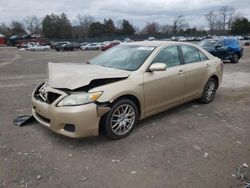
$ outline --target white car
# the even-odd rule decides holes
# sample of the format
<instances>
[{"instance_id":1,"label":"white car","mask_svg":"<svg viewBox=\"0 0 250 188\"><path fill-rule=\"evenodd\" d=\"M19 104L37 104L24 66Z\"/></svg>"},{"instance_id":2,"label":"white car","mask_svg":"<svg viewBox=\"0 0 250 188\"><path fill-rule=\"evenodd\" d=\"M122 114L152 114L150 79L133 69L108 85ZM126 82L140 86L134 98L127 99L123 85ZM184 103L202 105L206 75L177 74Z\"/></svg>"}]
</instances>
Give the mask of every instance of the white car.
<instances>
[{"instance_id":1,"label":"white car","mask_svg":"<svg viewBox=\"0 0 250 188\"><path fill-rule=\"evenodd\" d=\"M47 45L44 46L40 45L32 45L34 46L29 46L27 49L27 50L32 51L47 51L51 49L51 47Z\"/></svg>"},{"instance_id":2,"label":"white car","mask_svg":"<svg viewBox=\"0 0 250 188\"><path fill-rule=\"evenodd\" d=\"M94 43L90 43L84 46L79 47L82 49L80 50L99 50L100 48L100 46L98 44Z\"/></svg>"},{"instance_id":3,"label":"white car","mask_svg":"<svg viewBox=\"0 0 250 188\"><path fill-rule=\"evenodd\" d=\"M181 36L181 37L178 38L178 41L181 42L186 42L188 40L186 38Z\"/></svg>"}]
</instances>

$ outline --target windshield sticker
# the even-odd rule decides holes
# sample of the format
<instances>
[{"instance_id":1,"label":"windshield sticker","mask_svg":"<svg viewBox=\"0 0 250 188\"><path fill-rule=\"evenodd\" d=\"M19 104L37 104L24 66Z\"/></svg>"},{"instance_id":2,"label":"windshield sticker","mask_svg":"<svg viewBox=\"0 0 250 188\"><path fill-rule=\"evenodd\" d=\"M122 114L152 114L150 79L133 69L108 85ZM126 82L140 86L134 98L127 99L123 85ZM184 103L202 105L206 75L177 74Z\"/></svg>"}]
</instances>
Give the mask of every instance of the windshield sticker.
<instances>
[{"instance_id":1,"label":"windshield sticker","mask_svg":"<svg viewBox=\"0 0 250 188\"><path fill-rule=\"evenodd\" d=\"M138 47L138 50L144 50L151 51L155 48L153 47Z\"/></svg>"}]
</instances>

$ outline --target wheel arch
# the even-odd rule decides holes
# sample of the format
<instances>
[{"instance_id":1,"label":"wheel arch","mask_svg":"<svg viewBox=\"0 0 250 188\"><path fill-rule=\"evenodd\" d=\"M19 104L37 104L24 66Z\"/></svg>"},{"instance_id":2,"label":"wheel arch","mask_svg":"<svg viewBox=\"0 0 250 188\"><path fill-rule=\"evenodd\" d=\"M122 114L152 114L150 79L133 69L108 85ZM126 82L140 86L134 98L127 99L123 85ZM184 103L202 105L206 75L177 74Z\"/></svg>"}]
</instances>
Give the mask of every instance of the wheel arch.
<instances>
[{"instance_id":1,"label":"wheel arch","mask_svg":"<svg viewBox=\"0 0 250 188\"><path fill-rule=\"evenodd\" d=\"M121 99L128 99L135 103L136 106L138 111L138 117L142 116L141 115L141 110L142 112L141 108L141 104L140 101L135 95L129 94L125 94L123 95L122 95L116 98L111 104L116 102L117 101Z\"/></svg>"},{"instance_id":2,"label":"wheel arch","mask_svg":"<svg viewBox=\"0 0 250 188\"><path fill-rule=\"evenodd\" d=\"M138 118L139 120L142 112L142 108L141 110L142 106L140 100L135 95L129 94L125 94L121 95L117 97L113 100L109 102L109 106L113 106L111 105L122 99L128 99L135 103L136 106L138 111ZM99 134L105 133L104 132L104 127L102 126L103 122L105 119L108 112L106 113L105 114L101 116L99 123L98 130L99 128Z\"/></svg>"},{"instance_id":3,"label":"wheel arch","mask_svg":"<svg viewBox=\"0 0 250 188\"><path fill-rule=\"evenodd\" d=\"M219 77L217 75L213 75L208 79L212 78L216 80L217 84L217 89L219 85Z\"/></svg>"}]
</instances>

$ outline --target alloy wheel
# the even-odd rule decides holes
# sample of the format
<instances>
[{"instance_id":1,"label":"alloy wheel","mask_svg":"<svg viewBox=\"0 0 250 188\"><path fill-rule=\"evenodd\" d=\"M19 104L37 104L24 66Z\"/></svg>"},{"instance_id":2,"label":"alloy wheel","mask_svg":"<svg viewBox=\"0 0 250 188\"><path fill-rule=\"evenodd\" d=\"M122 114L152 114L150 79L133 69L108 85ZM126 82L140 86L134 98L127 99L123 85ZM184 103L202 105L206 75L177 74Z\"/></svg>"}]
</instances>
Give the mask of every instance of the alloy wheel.
<instances>
[{"instance_id":1,"label":"alloy wheel","mask_svg":"<svg viewBox=\"0 0 250 188\"><path fill-rule=\"evenodd\" d=\"M134 108L129 104L125 104L118 106L114 111L111 117L111 129L114 134L117 135L121 136L124 135L130 131L133 126L136 117Z\"/></svg>"},{"instance_id":2,"label":"alloy wheel","mask_svg":"<svg viewBox=\"0 0 250 188\"><path fill-rule=\"evenodd\" d=\"M216 86L217 88L215 81L214 80L210 80L206 90L205 92L205 96L208 101L210 101L214 98L216 91Z\"/></svg>"}]
</instances>

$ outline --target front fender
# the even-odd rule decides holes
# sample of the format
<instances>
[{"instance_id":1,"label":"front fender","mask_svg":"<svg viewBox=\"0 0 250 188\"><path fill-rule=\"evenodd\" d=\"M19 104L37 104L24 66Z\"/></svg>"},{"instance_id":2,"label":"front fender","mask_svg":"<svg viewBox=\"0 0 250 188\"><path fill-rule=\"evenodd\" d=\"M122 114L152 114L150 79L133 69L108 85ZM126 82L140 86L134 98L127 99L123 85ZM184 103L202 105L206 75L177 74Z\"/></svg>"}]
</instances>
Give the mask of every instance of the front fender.
<instances>
[{"instance_id":1,"label":"front fender","mask_svg":"<svg viewBox=\"0 0 250 188\"><path fill-rule=\"evenodd\" d=\"M144 112L144 102L143 83L143 74L141 74L137 75L131 76L126 79L115 82L101 86L96 87L88 91L90 92L103 91L103 93L97 100L97 102L103 103L106 102L111 102L111 103L118 98L125 95L131 95L137 98L140 103L141 108L141 112Z\"/></svg>"}]
</instances>

